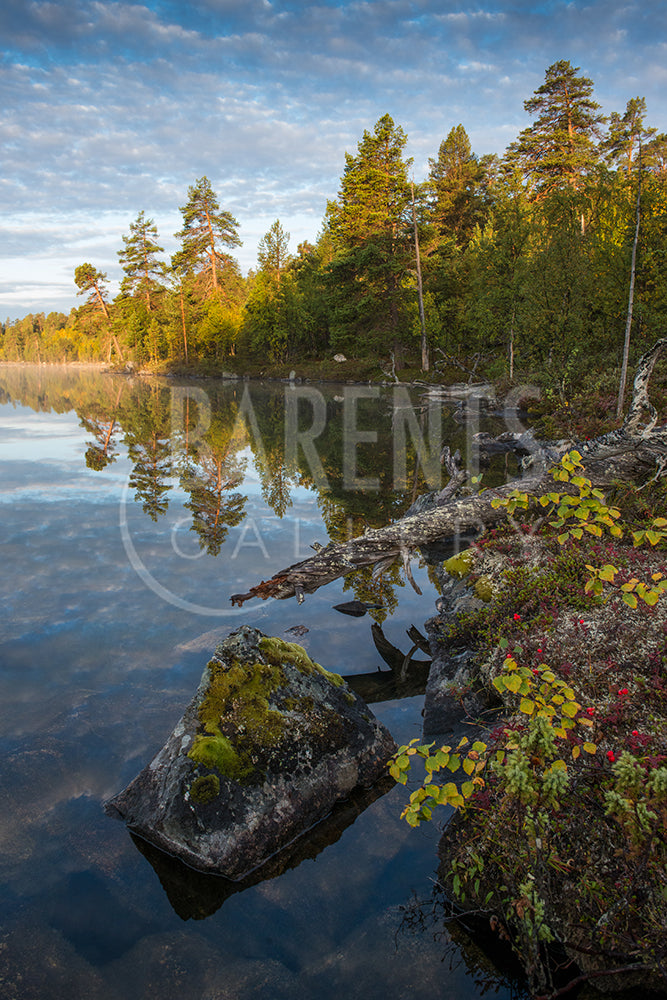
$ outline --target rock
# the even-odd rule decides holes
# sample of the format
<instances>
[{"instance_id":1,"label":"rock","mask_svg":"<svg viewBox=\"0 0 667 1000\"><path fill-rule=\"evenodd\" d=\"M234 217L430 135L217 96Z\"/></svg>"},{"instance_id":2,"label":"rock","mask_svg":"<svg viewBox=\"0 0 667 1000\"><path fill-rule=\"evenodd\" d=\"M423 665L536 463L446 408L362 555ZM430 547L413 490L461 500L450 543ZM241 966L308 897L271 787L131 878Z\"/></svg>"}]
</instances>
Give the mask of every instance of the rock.
<instances>
[{"instance_id":1,"label":"rock","mask_svg":"<svg viewBox=\"0 0 667 1000\"><path fill-rule=\"evenodd\" d=\"M206 668L195 696L164 746L128 787L104 805L107 813L121 817L134 833L198 870L220 874L235 880L246 876L331 812L332 807L358 787L368 787L386 773L385 763L396 747L390 734L337 674L332 674L310 660L302 647L245 626L232 633L216 650Z\"/></svg>"},{"instance_id":2,"label":"rock","mask_svg":"<svg viewBox=\"0 0 667 1000\"><path fill-rule=\"evenodd\" d=\"M425 741L447 736L457 729L466 715L476 717L488 706L488 698L479 688L475 655L470 649L453 649L447 639L447 632L461 614L476 610L484 604L468 584L467 578L475 561L472 550L468 549L444 561L438 571L441 589L441 597L438 602L439 615L424 623L429 639L432 661L425 692L423 733Z\"/></svg>"},{"instance_id":3,"label":"rock","mask_svg":"<svg viewBox=\"0 0 667 1000\"><path fill-rule=\"evenodd\" d=\"M338 363L342 363L347 361L347 359L345 355L339 353L335 355L334 354L333 360Z\"/></svg>"},{"instance_id":4,"label":"rock","mask_svg":"<svg viewBox=\"0 0 667 1000\"><path fill-rule=\"evenodd\" d=\"M333 606L333 610L336 610L341 613L355 617L361 617L365 615L368 610L382 609L382 605L354 600Z\"/></svg>"}]
</instances>

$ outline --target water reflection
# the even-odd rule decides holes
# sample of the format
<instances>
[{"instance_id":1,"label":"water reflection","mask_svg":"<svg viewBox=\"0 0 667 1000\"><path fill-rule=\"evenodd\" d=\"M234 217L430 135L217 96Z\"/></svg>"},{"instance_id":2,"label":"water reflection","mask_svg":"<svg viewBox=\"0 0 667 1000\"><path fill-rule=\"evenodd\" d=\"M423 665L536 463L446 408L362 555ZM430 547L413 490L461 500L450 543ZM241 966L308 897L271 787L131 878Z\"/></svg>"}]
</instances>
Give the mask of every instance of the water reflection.
<instances>
[{"instance_id":1,"label":"water reflection","mask_svg":"<svg viewBox=\"0 0 667 1000\"><path fill-rule=\"evenodd\" d=\"M246 562L251 550L278 566L271 524L262 523L250 495L256 481L265 511L282 520L288 512L302 535L295 497L314 495L327 534L325 539L294 537L294 561L308 554L308 545L329 541L341 542L399 517L422 491L441 485L440 452L443 440L465 452L471 441L471 427L462 428L440 404L425 403L401 386L381 396L379 389L345 385L338 394L310 386L268 387L237 382L200 385L140 381L81 372L41 373L31 380L19 366L3 370L2 387L6 398L41 411L72 405L88 435L84 458L89 469L104 476L123 450L129 461L128 487L144 513L156 524L171 517L169 535L174 553L163 551L159 568L154 557L145 560L141 540L130 539L143 578L155 577L160 594L171 589L177 576L172 555L191 561L197 553L182 537L185 530L194 533L199 551L228 563L241 557ZM343 586L356 598L383 606L373 616L380 623L392 615L398 603L397 589L404 585L402 567L394 565L350 573ZM192 607L193 601L176 585L173 597L180 606ZM199 602L203 613L211 612L207 602Z\"/></svg>"},{"instance_id":2,"label":"water reflection","mask_svg":"<svg viewBox=\"0 0 667 1000\"><path fill-rule=\"evenodd\" d=\"M367 571L319 590L303 604L273 601L232 610L228 596L310 553L311 544L341 538L400 513L412 501L416 447L408 443L406 487L393 491L393 393L356 402L357 429L376 438L355 444L356 468L345 452L343 426L344 387L322 391L327 424L313 439L315 411L304 396L296 412L302 443L295 454L284 446L288 387L209 383L148 383L72 368L64 370L3 366L0 370L0 505L3 521L2 618L0 622L0 860L3 930L0 939L0 981L7 997L112 1000L203 1000L230 995L237 1000L332 1000L339 996L383 1000L413 996L416 989L457 1000L482 996L465 968L443 977L441 944L426 938L395 941L400 912L412 889L427 884L436 866L437 830L414 833L400 819L404 788L372 801L325 849L283 873L236 892L205 920L182 922L152 870L122 827L106 818L100 804L126 785L157 752L192 696L207 658L224 635L250 620L268 634L282 635L296 625L309 656L331 669L371 682L382 664L370 635L369 618L342 617L332 607L353 597L384 605L371 613L396 647L406 647L405 630L431 616L436 597L427 565L412 567L423 598L406 586L396 565L379 580ZM375 701L374 712L400 743L421 735L421 697ZM138 573L123 544L118 513L124 511L128 538L154 584ZM346 479L378 479L369 492L345 488ZM309 452L309 440L317 449L326 485ZM499 982L497 996L510 996Z\"/></svg>"},{"instance_id":3,"label":"water reflection","mask_svg":"<svg viewBox=\"0 0 667 1000\"><path fill-rule=\"evenodd\" d=\"M276 878L307 860L313 860L326 848L337 842L348 827L375 801L393 787L393 780L387 776L368 789L357 789L349 798L335 806L330 815L248 876L236 881L197 871L161 851L148 842L132 835L132 840L139 851L151 864L174 910L181 919L203 919L212 915L233 895L265 881Z\"/></svg>"}]
</instances>

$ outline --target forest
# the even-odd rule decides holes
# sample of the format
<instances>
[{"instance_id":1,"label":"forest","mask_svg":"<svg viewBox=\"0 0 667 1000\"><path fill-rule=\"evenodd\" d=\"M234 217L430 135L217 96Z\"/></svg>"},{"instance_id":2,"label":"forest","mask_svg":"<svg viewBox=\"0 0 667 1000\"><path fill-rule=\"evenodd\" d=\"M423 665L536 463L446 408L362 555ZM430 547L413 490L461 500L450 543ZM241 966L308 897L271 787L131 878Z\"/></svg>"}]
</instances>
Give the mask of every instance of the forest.
<instances>
[{"instance_id":1,"label":"forest","mask_svg":"<svg viewBox=\"0 0 667 1000\"><path fill-rule=\"evenodd\" d=\"M156 369L254 372L342 355L360 371L427 372L440 363L478 364L488 377L498 378L545 369L619 367L625 339L634 359L663 329L667 311L667 136L648 124L645 98L630 98L625 109L605 116L594 98L594 83L563 59L546 69L545 81L523 105L531 121L501 156L475 154L463 124L453 126L430 161L426 179L414 181L405 132L387 113L360 137L356 153L346 153L338 194L328 202L318 239L290 251L290 235L278 218L258 244L257 268L244 277L232 252L240 243L238 221L221 206L209 179L201 176L189 188L175 254L167 261L155 223L143 209L123 236L118 256L123 275L118 296L109 299L107 275L90 262L78 263L72 277L84 304L65 313L33 314L2 325L0 360L40 362L101 361Z\"/></svg>"}]
</instances>

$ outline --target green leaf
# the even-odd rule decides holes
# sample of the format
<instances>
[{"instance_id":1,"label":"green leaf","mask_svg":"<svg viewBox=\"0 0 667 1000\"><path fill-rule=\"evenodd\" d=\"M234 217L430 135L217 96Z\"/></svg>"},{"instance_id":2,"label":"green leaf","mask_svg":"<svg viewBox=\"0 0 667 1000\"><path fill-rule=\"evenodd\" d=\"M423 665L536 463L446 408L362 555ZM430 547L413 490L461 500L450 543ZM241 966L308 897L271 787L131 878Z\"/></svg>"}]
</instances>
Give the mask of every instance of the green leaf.
<instances>
[{"instance_id":1,"label":"green leaf","mask_svg":"<svg viewBox=\"0 0 667 1000\"><path fill-rule=\"evenodd\" d=\"M535 703L533 700L526 698L522 698L519 706L519 710L524 714L531 716L535 709Z\"/></svg>"},{"instance_id":2,"label":"green leaf","mask_svg":"<svg viewBox=\"0 0 667 1000\"><path fill-rule=\"evenodd\" d=\"M391 775L397 782L405 785L407 782L407 774L394 766L396 765L391 765L389 769Z\"/></svg>"},{"instance_id":3,"label":"green leaf","mask_svg":"<svg viewBox=\"0 0 667 1000\"><path fill-rule=\"evenodd\" d=\"M518 693L522 685L522 678L518 674L514 674L505 678L504 684L506 688L513 693Z\"/></svg>"},{"instance_id":4,"label":"green leaf","mask_svg":"<svg viewBox=\"0 0 667 1000\"><path fill-rule=\"evenodd\" d=\"M599 570L599 579L609 582L613 582L614 578L618 571L612 564L606 564Z\"/></svg>"}]
</instances>

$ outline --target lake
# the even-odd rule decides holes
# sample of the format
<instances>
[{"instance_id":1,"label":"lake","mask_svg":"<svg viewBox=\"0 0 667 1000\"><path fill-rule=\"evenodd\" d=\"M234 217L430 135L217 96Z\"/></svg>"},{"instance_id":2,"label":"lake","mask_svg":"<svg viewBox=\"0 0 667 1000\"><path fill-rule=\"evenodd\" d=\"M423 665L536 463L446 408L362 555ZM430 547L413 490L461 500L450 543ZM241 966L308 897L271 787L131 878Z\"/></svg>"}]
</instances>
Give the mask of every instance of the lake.
<instances>
[{"instance_id":1,"label":"lake","mask_svg":"<svg viewBox=\"0 0 667 1000\"><path fill-rule=\"evenodd\" d=\"M432 568L417 557L411 562L419 597L396 564L375 580L369 569L322 588L304 601L254 601L232 608L230 597L313 552L310 546L345 539L398 516L438 478L441 441L466 449L467 433L454 406L435 406L403 387L309 386L233 381L146 380L102 373L94 369L0 365L0 500L3 524L2 620L0 624L0 738L2 749L0 995L4 998L132 1000L252 1000L355 998L394 1000L422 995L443 998L524 997L523 985L491 964L467 936L443 925L435 887L439 830L435 822L413 831L399 817L407 792L401 787L348 805L304 839L297 854L245 888L183 869L134 841L123 824L105 815L102 803L130 781L160 748L189 701L216 643L243 623L301 643L316 662L345 675L373 672L383 665L371 640L371 621L381 622L388 639L407 652L406 628L432 616L437 595ZM400 743L421 735L422 695L373 703L374 712ZM342 615L332 606L356 598L383 606L360 619Z\"/></svg>"}]
</instances>

